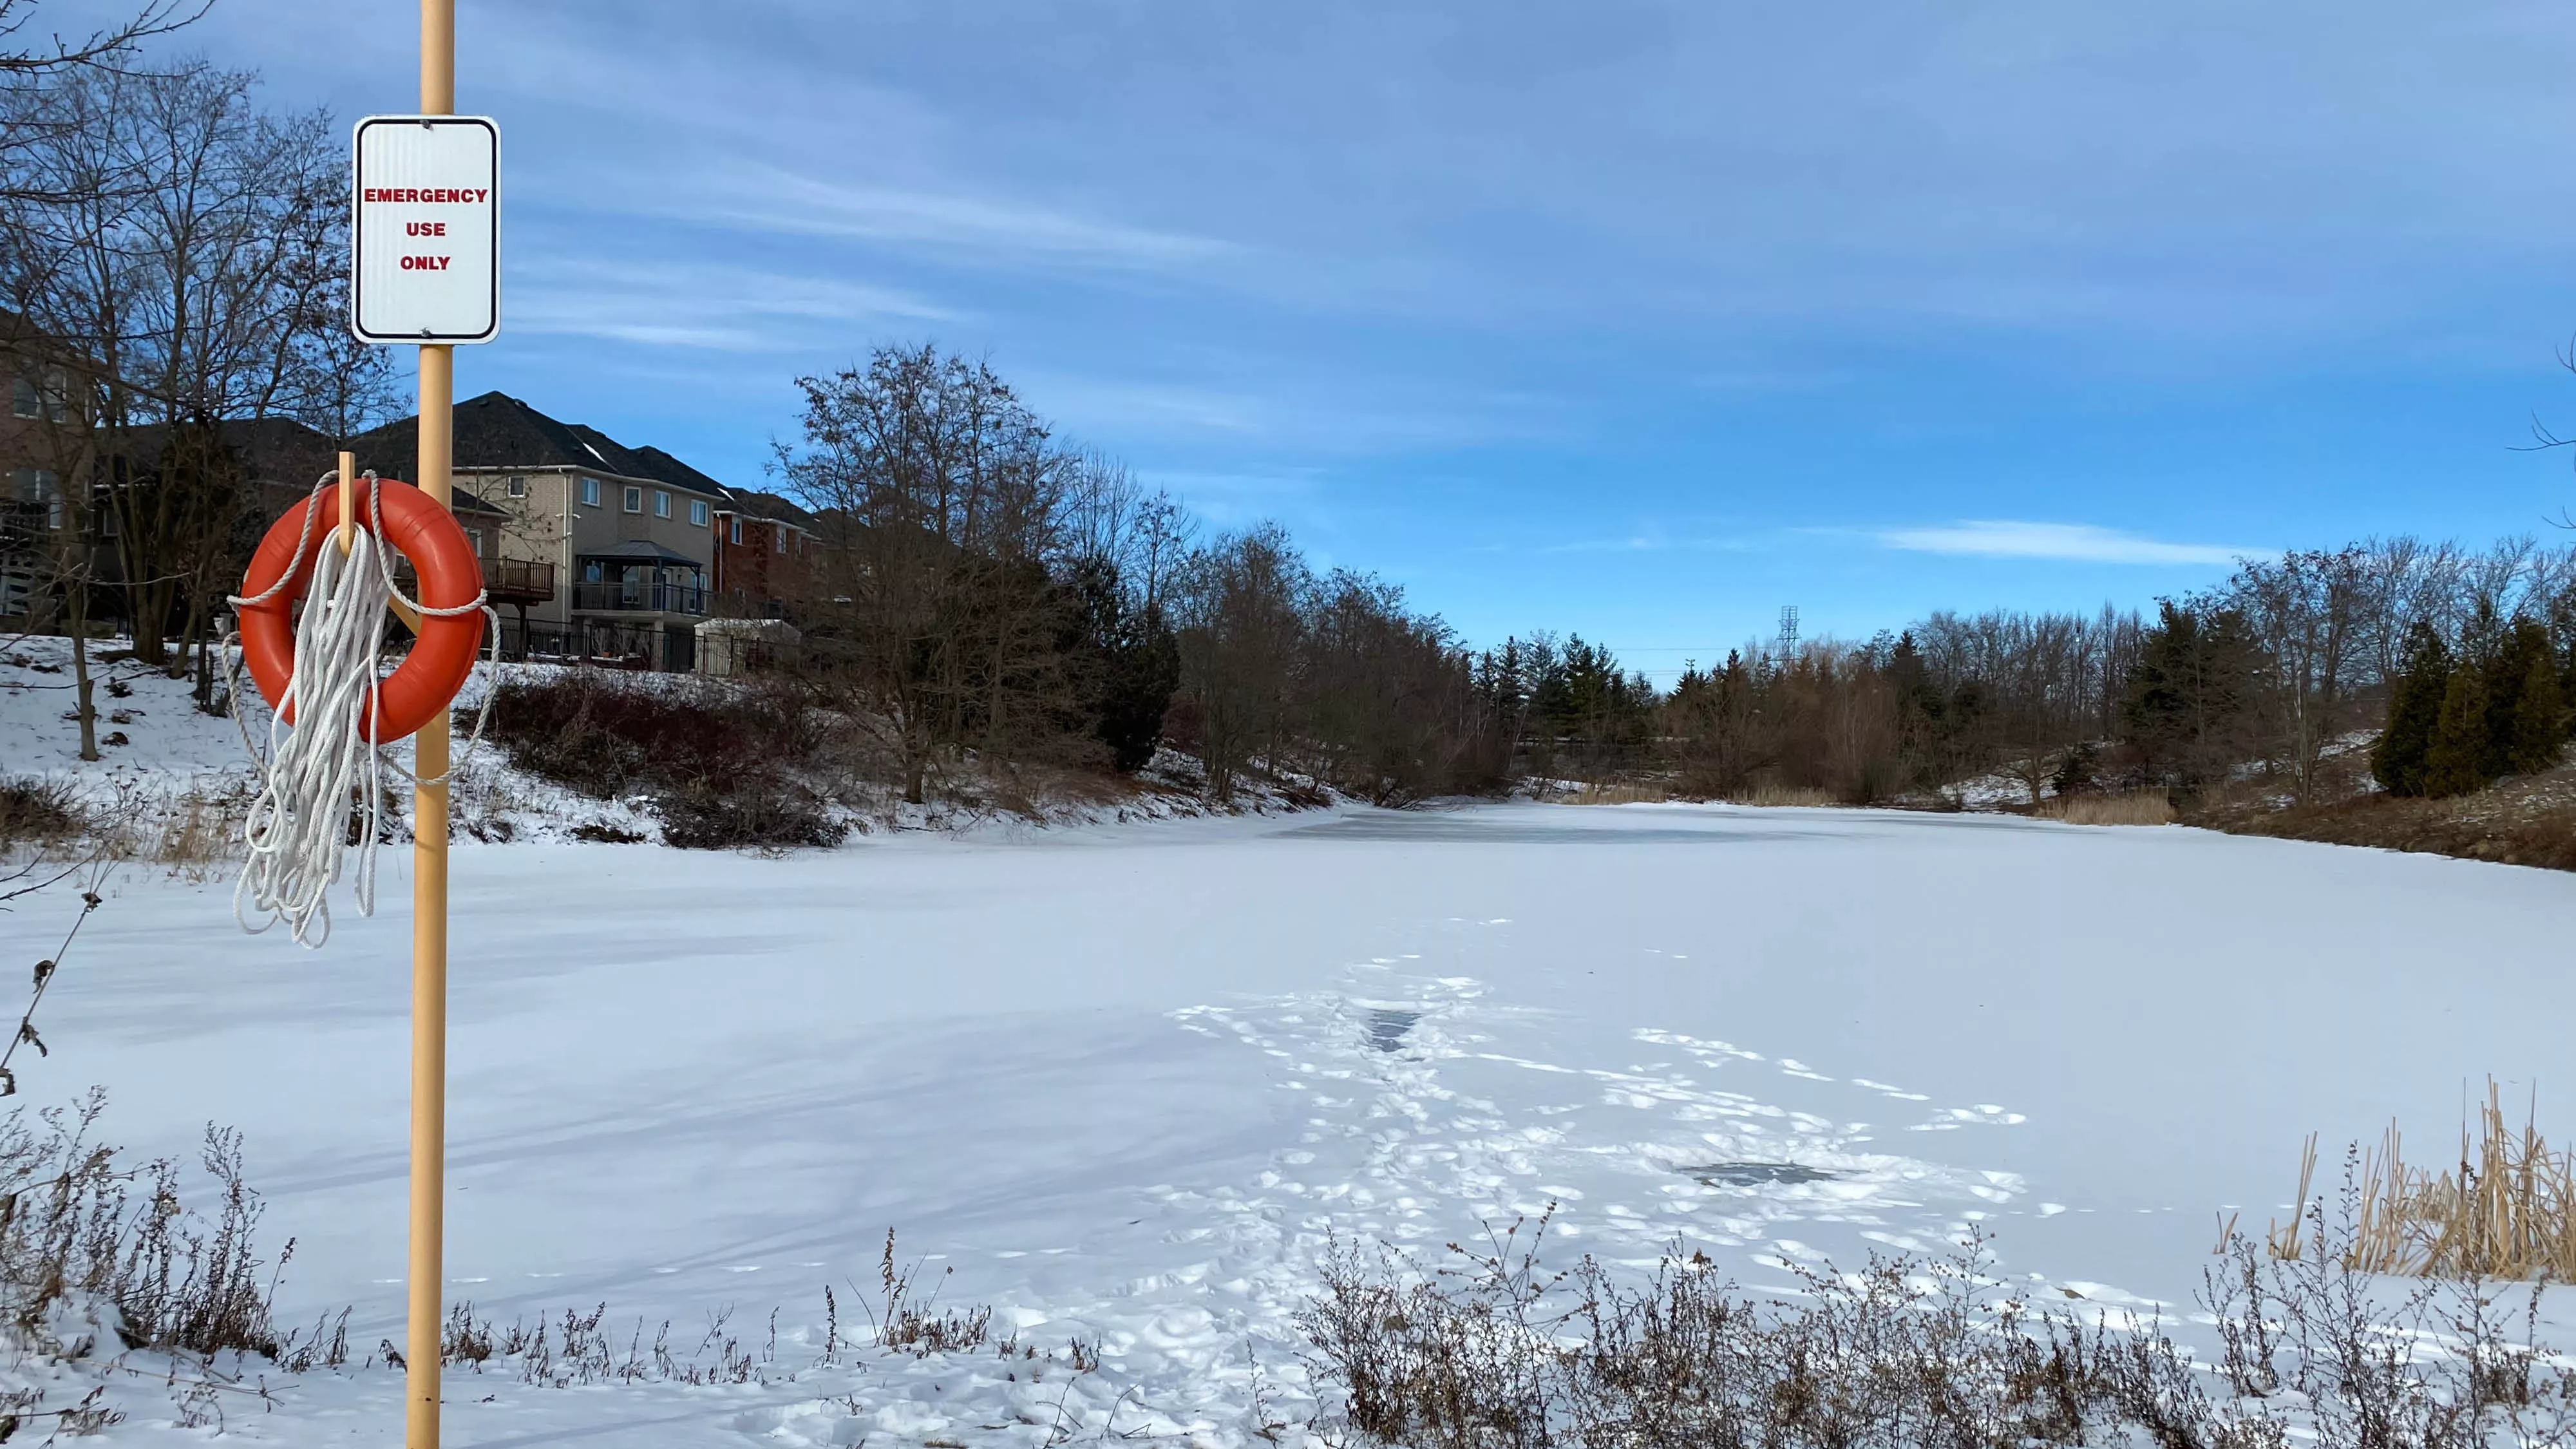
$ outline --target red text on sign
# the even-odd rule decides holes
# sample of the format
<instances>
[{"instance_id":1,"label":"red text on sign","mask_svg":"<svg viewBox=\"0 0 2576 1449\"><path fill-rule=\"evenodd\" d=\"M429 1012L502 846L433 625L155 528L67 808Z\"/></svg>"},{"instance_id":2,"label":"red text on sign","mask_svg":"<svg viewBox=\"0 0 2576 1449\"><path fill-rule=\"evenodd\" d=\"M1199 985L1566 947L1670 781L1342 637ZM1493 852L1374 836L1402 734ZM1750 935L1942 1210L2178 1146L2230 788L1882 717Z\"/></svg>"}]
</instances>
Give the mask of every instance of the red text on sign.
<instances>
[{"instance_id":1,"label":"red text on sign","mask_svg":"<svg viewBox=\"0 0 2576 1449\"><path fill-rule=\"evenodd\" d=\"M406 222L406 234L412 236L444 236L447 232L446 222Z\"/></svg>"},{"instance_id":2,"label":"red text on sign","mask_svg":"<svg viewBox=\"0 0 2576 1449\"><path fill-rule=\"evenodd\" d=\"M423 271L442 271L447 270L452 258L445 256L419 256L405 255L400 260L400 268L404 270Z\"/></svg>"},{"instance_id":3,"label":"red text on sign","mask_svg":"<svg viewBox=\"0 0 2576 1449\"><path fill-rule=\"evenodd\" d=\"M414 203L479 205L489 200L489 188L407 188L367 187L362 190L362 200L367 203Z\"/></svg>"}]
</instances>

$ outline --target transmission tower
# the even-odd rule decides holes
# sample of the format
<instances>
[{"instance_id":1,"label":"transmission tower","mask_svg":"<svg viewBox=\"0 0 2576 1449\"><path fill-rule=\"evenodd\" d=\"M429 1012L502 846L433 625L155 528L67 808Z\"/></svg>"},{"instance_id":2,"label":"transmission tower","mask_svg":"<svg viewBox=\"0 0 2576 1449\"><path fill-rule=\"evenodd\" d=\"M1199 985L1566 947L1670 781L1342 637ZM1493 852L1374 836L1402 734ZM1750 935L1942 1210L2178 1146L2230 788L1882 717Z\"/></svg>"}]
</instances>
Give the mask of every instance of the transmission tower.
<instances>
[{"instance_id":1,"label":"transmission tower","mask_svg":"<svg viewBox=\"0 0 2576 1449\"><path fill-rule=\"evenodd\" d=\"M1799 637L1799 607L1793 604L1782 607L1779 619L1777 649L1777 657L1784 665L1795 653Z\"/></svg>"}]
</instances>

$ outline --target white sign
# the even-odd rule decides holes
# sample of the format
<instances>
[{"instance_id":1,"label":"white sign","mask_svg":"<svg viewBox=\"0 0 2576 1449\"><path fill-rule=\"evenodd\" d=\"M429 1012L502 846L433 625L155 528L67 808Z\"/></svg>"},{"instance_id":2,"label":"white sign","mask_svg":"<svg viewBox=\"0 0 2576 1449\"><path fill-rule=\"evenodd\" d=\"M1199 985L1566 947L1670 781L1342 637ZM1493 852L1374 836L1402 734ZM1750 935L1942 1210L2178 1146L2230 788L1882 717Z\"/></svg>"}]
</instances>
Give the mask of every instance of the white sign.
<instances>
[{"instance_id":1,"label":"white sign","mask_svg":"<svg viewBox=\"0 0 2576 1449\"><path fill-rule=\"evenodd\" d=\"M360 341L383 344L454 344L489 342L498 332L498 130L491 118L452 116L372 116L356 123L353 145L351 325Z\"/></svg>"}]
</instances>

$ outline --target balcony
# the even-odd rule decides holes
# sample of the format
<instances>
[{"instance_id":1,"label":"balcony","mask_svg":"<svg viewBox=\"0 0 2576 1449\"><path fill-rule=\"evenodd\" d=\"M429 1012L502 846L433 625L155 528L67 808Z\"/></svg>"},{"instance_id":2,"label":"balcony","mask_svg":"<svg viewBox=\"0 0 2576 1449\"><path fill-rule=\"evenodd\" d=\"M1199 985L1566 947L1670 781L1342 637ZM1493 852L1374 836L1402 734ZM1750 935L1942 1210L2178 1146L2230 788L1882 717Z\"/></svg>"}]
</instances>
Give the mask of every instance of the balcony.
<instances>
[{"instance_id":1,"label":"balcony","mask_svg":"<svg viewBox=\"0 0 2576 1449\"><path fill-rule=\"evenodd\" d=\"M555 566L552 562L485 558L480 561L482 583L489 602L497 606L524 607L549 601L555 597ZM407 594L417 595L418 590L416 574L408 558L398 558L395 568L396 584Z\"/></svg>"},{"instance_id":2,"label":"balcony","mask_svg":"<svg viewBox=\"0 0 2576 1449\"><path fill-rule=\"evenodd\" d=\"M484 559L482 563L484 589L493 603L523 606L547 602L555 597L555 564L551 562L510 559Z\"/></svg>"},{"instance_id":3,"label":"balcony","mask_svg":"<svg viewBox=\"0 0 2576 1449\"><path fill-rule=\"evenodd\" d=\"M707 613L707 590L697 586L639 580L576 581L572 586L571 607L578 612L653 612L703 616Z\"/></svg>"}]
</instances>

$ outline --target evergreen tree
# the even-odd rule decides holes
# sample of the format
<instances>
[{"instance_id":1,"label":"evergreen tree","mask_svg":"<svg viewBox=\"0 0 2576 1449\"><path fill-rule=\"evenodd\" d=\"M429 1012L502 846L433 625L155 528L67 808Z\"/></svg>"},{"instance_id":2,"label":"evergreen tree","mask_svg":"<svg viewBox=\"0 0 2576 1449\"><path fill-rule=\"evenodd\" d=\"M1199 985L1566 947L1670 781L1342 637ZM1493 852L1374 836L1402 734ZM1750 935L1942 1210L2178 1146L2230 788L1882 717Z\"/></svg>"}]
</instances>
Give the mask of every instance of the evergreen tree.
<instances>
[{"instance_id":1,"label":"evergreen tree","mask_svg":"<svg viewBox=\"0 0 2576 1449\"><path fill-rule=\"evenodd\" d=\"M2516 625L2512 641L2500 660L2509 667L2499 678L2494 694L2509 701L2504 728L2498 741L2505 773L2526 774L2549 769L2558 764L2567 735L2567 713L2548 633L2538 622L2526 620Z\"/></svg>"},{"instance_id":2,"label":"evergreen tree","mask_svg":"<svg viewBox=\"0 0 2576 1449\"><path fill-rule=\"evenodd\" d=\"M2385 727L2371 754L2372 774L2389 793L2402 796L2425 795L2427 759L2437 727L2453 666L2450 651L2430 624L2419 621L2409 630L2404 659L2404 670L2392 693Z\"/></svg>"},{"instance_id":3,"label":"evergreen tree","mask_svg":"<svg viewBox=\"0 0 2576 1449\"><path fill-rule=\"evenodd\" d=\"M2450 673L2438 713L2434 733L2426 755L2423 794L2440 797L2468 794L2484 788L2493 777L2486 773L2489 751L2486 671L2472 664L2465 664Z\"/></svg>"},{"instance_id":4,"label":"evergreen tree","mask_svg":"<svg viewBox=\"0 0 2576 1449\"><path fill-rule=\"evenodd\" d=\"M1946 747L1950 722L1943 693L1935 684L1911 629L1899 636L1888 655L1883 674L1895 692L1899 753L1916 785L1936 789L1945 782L1953 761Z\"/></svg>"},{"instance_id":5,"label":"evergreen tree","mask_svg":"<svg viewBox=\"0 0 2576 1449\"><path fill-rule=\"evenodd\" d=\"M1066 652L1081 666L1083 703L1091 717L1093 735L1109 750L1114 769L1132 774L1149 763L1160 742L1165 715L1181 681L1178 641L1156 603L1139 608L1129 596L1116 565L1102 558L1080 560L1073 568L1074 634Z\"/></svg>"},{"instance_id":6,"label":"evergreen tree","mask_svg":"<svg viewBox=\"0 0 2576 1449\"><path fill-rule=\"evenodd\" d=\"M1132 774L1150 762L1161 739L1163 722L1182 678L1178 639L1155 604L1132 616L1108 656L1109 669L1103 683L1096 734L1111 750L1114 769Z\"/></svg>"},{"instance_id":7,"label":"evergreen tree","mask_svg":"<svg viewBox=\"0 0 2576 1449\"><path fill-rule=\"evenodd\" d=\"M2241 613L2206 602L2163 600L2157 623L2145 631L2138 660L2131 670L2122 714L2132 742L2145 749L2150 776L2189 788L2220 778L2251 748L2246 735L2258 658Z\"/></svg>"},{"instance_id":8,"label":"evergreen tree","mask_svg":"<svg viewBox=\"0 0 2576 1449\"><path fill-rule=\"evenodd\" d=\"M2516 746L2520 734L2518 710L2527 674L2535 661L2547 655L2546 633L2528 621L2517 620L2510 625L2498 624L2484 666L2487 715L2487 744L2482 769L2489 780L2522 771Z\"/></svg>"}]
</instances>

